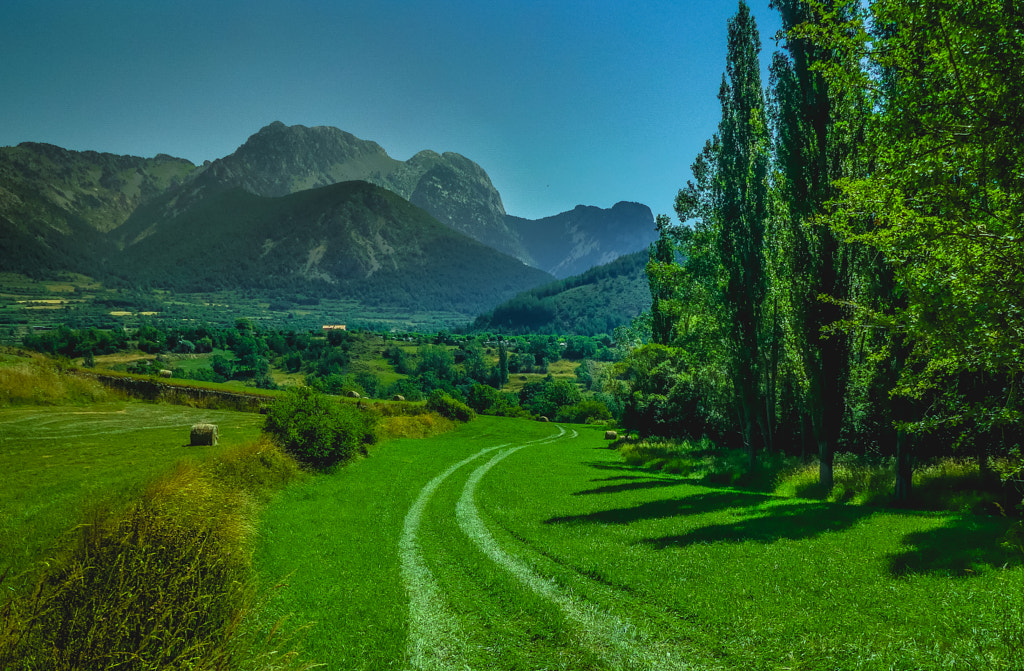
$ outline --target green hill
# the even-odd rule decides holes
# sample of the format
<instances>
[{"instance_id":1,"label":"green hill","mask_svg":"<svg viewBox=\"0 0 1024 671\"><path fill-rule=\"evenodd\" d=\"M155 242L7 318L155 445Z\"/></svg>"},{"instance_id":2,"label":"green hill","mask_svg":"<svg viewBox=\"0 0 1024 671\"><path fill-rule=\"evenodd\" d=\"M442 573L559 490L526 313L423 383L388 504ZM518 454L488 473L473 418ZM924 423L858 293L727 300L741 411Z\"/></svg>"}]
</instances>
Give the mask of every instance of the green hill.
<instances>
[{"instance_id":1,"label":"green hill","mask_svg":"<svg viewBox=\"0 0 1024 671\"><path fill-rule=\"evenodd\" d=\"M351 181L274 198L256 196L237 187L209 195L177 216L141 231L134 217L122 227L129 236L116 272L126 283L185 292L212 291L222 289L292 289L327 296L350 298L367 305L386 305L474 314L523 290L551 280L551 276L454 231L396 194L365 182Z\"/></svg>"},{"instance_id":2,"label":"green hill","mask_svg":"<svg viewBox=\"0 0 1024 671\"><path fill-rule=\"evenodd\" d=\"M575 276L525 291L477 318L474 327L480 330L496 330L508 333L570 333L582 335L594 335L612 332L616 327L627 323L650 307L650 296L645 271L648 255L648 251L639 251Z\"/></svg>"}]
</instances>

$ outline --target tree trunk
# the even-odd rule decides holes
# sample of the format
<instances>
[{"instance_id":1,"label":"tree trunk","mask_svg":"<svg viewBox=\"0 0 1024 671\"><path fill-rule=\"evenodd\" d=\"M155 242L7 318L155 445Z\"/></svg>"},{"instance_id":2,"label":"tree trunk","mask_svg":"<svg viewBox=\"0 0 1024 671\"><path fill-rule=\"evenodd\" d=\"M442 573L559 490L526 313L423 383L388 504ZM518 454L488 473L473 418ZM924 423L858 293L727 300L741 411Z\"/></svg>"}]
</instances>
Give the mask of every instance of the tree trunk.
<instances>
[{"instance_id":1,"label":"tree trunk","mask_svg":"<svg viewBox=\"0 0 1024 671\"><path fill-rule=\"evenodd\" d=\"M826 440L819 440L819 484L826 494L830 493L834 485L834 449L831 443Z\"/></svg>"},{"instance_id":2,"label":"tree trunk","mask_svg":"<svg viewBox=\"0 0 1024 671\"><path fill-rule=\"evenodd\" d=\"M897 502L907 502L910 498L912 489L913 457L911 445L905 430L898 428L896 438L896 478L894 495Z\"/></svg>"}]
</instances>

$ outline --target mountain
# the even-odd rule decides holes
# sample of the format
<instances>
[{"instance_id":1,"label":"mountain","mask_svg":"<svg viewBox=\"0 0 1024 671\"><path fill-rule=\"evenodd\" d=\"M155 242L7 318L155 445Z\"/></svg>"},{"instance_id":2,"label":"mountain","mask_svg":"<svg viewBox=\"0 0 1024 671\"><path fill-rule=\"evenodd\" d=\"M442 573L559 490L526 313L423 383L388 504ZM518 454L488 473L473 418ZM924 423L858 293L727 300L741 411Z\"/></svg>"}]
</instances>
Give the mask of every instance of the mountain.
<instances>
[{"instance_id":1,"label":"mountain","mask_svg":"<svg viewBox=\"0 0 1024 671\"><path fill-rule=\"evenodd\" d=\"M103 234L120 226L140 204L183 182L196 168L190 161L163 155L151 159L94 152L75 152L48 144L23 143L15 147L0 147L0 247L1 269L34 275L49 270L95 271L97 259L109 253L109 245Z\"/></svg>"},{"instance_id":2,"label":"mountain","mask_svg":"<svg viewBox=\"0 0 1024 671\"><path fill-rule=\"evenodd\" d=\"M651 307L651 299L645 271L649 256L647 251L638 251L572 277L527 290L477 318L473 328L482 331L498 331L515 334L536 333L594 335L611 334L617 326L630 323L632 319Z\"/></svg>"},{"instance_id":3,"label":"mountain","mask_svg":"<svg viewBox=\"0 0 1024 671\"><path fill-rule=\"evenodd\" d=\"M570 211L537 220L530 220L511 216L507 217L509 228L515 231L533 260L533 265L561 279L581 273L590 268L608 263L621 256L646 248L658 237L652 212L647 206L636 203L620 202L609 209L580 205Z\"/></svg>"},{"instance_id":4,"label":"mountain","mask_svg":"<svg viewBox=\"0 0 1024 671\"><path fill-rule=\"evenodd\" d=\"M472 315L526 289L551 280L551 276L446 227L423 210L386 189L361 181L350 181L276 197L257 196L238 186L211 194L126 245L119 259L117 273L125 282L190 292L224 289L287 289L356 300L365 305L383 305L417 310L450 310Z\"/></svg>"},{"instance_id":5,"label":"mountain","mask_svg":"<svg viewBox=\"0 0 1024 671\"><path fill-rule=\"evenodd\" d=\"M487 174L479 165L459 154L423 151L404 162L391 158L380 145L332 127L287 126L280 122L274 122L253 135L235 152L206 166L189 182L169 191L135 217L133 223L117 237L125 244L214 194L236 187L258 196L275 197L350 180L362 180L387 188L420 207L451 228L528 263L532 260L508 226L501 198Z\"/></svg>"},{"instance_id":6,"label":"mountain","mask_svg":"<svg viewBox=\"0 0 1024 671\"><path fill-rule=\"evenodd\" d=\"M186 290L293 286L364 303L478 313L530 287L576 273L646 245L653 237L653 219L648 207L622 202L608 210L583 206L536 222L507 215L500 195L481 166L460 154L423 151L404 162L390 157L380 145L335 128L295 126L275 122L259 130L232 154L200 166L163 154L150 158L72 151L45 144L28 143L0 149L0 269L41 277L56 271L76 271L122 287L152 286Z\"/></svg>"}]
</instances>

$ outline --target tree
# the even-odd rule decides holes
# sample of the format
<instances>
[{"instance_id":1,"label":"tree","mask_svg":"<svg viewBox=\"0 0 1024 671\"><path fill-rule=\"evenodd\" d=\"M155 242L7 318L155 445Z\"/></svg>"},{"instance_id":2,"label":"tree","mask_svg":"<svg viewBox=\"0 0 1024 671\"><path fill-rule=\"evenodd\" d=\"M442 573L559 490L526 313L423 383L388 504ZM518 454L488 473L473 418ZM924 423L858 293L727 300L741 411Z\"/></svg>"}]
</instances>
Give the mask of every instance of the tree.
<instances>
[{"instance_id":1,"label":"tree","mask_svg":"<svg viewBox=\"0 0 1024 671\"><path fill-rule=\"evenodd\" d=\"M509 382L509 373L508 350L505 342L502 338L498 344L499 365L498 366L498 387L500 388Z\"/></svg>"},{"instance_id":2,"label":"tree","mask_svg":"<svg viewBox=\"0 0 1024 671\"><path fill-rule=\"evenodd\" d=\"M659 238L651 245L648 264L646 270L651 297L652 343L662 345L668 345L672 342L679 315L675 298L679 282L678 271L679 267L675 260L675 247L671 222L668 216L659 214L656 218L656 227L659 232Z\"/></svg>"},{"instance_id":3,"label":"tree","mask_svg":"<svg viewBox=\"0 0 1024 671\"><path fill-rule=\"evenodd\" d=\"M793 31L799 25L805 32L815 17L808 4L800 0L774 0L772 4L780 13L785 34L784 51L776 53L772 65L772 103L770 108L775 137L776 184L782 205L777 239L786 286L790 328L808 385L805 404L820 458L819 483L828 491L833 485L833 457L841 432L850 364L850 339L847 333L834 327L849 316L846 306L852 298L852 248L832 230L816 221L837 194L835 181L859 175L862 167L856 159L856 147L864 141L865 109L863 92L848 87L830 86L823 73L830 68L858 68L842 50L826 49ZM856 9L828 0L820 7L838 19L849 19Z\"/></svg>"},{"instance_id":4,"label":"tree","mask_svg":"<svg viewBox=\"0 0 1024 671\"><path fill-rule=\"evenodd\" d=\"M828 221L838 234L868 246L891 266L895 288L904 298L886 314L864 305L859 322L884 328L906 343L908 364L901 371L897 393L927 409L925 415L901 421L900 431L942 431L961 441L969 433L987 435L1004 450L1021 441L1022 403L1018 382L1024 370L1024 245L1024 153L1019 136L1024 116L1024 17L1014 1L990 0L952 3L939 0L876 0L870 4L870 22L824 10L804 33L824 48L847 53L866 67L825 70L830 87L864 90L869 97L870 116L865 146L872 170L841 181L837 208ZM871 225L861 225L866 213Z\"/></svg>"},{"instance_id":5,"label":"tree","mask_svg":"<svg viewBox=\"0 0 1024 671\"><path fill-rule=\"evenodd\" d=\"M747 5L741 1L737 15L729 20L726 70L719 93L722 114L717 133L694 163L693 170L696 182L691 182L677 195L676 210L681 220L698 219L697 226L713 243L721 274L720 298L736 406L743 440L753 466L759 442L763 443L769 433L761 389L762 309L767 286L764 264L764 239L768 208L769 142L759 64L760 40L755 21Z\"/></svg>"}]
</instances>

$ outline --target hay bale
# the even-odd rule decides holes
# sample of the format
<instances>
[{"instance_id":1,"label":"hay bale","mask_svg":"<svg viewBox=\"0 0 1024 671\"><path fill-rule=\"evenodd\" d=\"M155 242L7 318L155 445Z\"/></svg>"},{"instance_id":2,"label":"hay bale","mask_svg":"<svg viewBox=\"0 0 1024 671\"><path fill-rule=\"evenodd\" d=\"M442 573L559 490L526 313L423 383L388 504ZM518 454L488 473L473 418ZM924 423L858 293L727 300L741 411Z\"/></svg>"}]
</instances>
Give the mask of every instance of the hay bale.
<instances>
[{"instance_id":1,"label":"hay bale","mask_svg":"<svg viewBox=\"0 0 1024 671\"><path fill-rule=\"evenodd\" d=\"M190 442L190 446L213 446L217 445L218 439L218 430L216 425L212 424L196 424L191 427Z\"/></svg>"},{"instance_id":2,"label":"hay bale","mask_svg":"<svg viewBox=\"0 0 1024 671\"><path fill-rule=\"evenodd\" d=\"M353 390L346 393L346 396L350 398L357 398L355 399L361 398L360 394L357 392Z\"/></svg>"},{"instance_id":3,"label":"hay bale","mask_svg":"<svg viewBox=\"0 0 1024 671\"><path fill-rule=\"evenodd\" d=\"M162 369L158 372L159 376L164 378L168 378L172 377L172 371L170 370Z\"/></svg>"},{"instance_id":4,"label":"hay bale","mask_svg":"<svg viewBox=\"0 0 1024 671\"><path fill-rule=\"evenodd\" d=\"M393 401L404 401L406 400L404 396L396 394L392 398Z\"/></svg>"},{"instance_id":5,"label":"hay bale","mask_svg":"<svg viewBox=\"0 0 1024 671\"><path fill-rule=\"evenodd\" d=\"M608 440L617 440L618 438L617 432L608 430L610 431L605 431L605 439Z\"/></svg>"}]
</instances>

